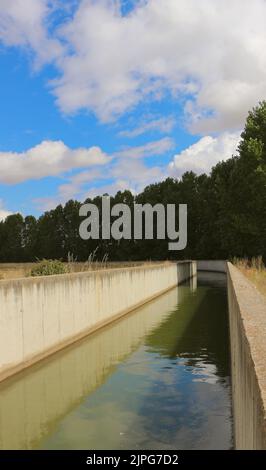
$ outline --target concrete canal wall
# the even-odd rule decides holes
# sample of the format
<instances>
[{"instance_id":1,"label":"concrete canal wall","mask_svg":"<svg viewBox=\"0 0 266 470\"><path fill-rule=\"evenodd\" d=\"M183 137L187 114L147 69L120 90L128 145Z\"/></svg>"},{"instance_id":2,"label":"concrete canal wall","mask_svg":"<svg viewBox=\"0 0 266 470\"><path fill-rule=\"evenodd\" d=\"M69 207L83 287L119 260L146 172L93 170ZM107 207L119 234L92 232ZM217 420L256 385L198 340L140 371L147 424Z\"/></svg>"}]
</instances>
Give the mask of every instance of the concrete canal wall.
<instances>
[{"instance_id":1,"label":"concrete canal wall","mask_svg":"<svg viewBox=\"0 0 266 470\"><path fill-rule=\"evenodd\" d=\"M198 260L197 263L197 271L217 272L225 273L227 272L226 261L224 260Z\"/></svg>"},{"instance_id":2,"label":"concrete canal wall","mask_svg":"<svg viewBox=\"0 0 266 470\"><path fill-rule=\"evenodd\" d=\"M182 262L178 263L166 263L144 266L43 277L0 281L0 381L13 374L55 352L118 318L184 281L196 273L196 264L192 262Z\"/></svg>"},{"instance_id":3,"label":"concrete canal wall","mask_svg":"<svg viewBox=\"0 0 266 470\"><path fill-rule=\"evenodd\" d=\"M232 375L232 385L235 445L235 449L266 449L266 298L260 294L252 283L235 267L231 263L227 263L228 300L229 310L231 351Z\"/></svg>"}]
</instances>

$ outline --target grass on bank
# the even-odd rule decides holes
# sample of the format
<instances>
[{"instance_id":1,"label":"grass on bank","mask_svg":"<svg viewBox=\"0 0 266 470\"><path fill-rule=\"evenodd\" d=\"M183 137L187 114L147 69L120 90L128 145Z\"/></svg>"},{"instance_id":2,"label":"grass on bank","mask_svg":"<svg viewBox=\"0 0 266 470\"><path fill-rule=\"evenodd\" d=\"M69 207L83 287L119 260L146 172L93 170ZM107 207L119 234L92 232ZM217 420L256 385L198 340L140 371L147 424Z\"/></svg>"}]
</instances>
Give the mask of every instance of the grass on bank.
<instances>
[{"instance_id":1,"label":"grass on bank","mask_svg":"<svg viewBox=\"0 0 266 470\"><path fill-rule=\"evenodd\" d=\"M262 256L260 256L255 258L255 257L250 260L246 259L247 258L242 259L236 258L233 259L233 263L249 280L255 284L257 288L262 294L266 295L266 268L262 260Z\"/></svg>"},{"instance_id":2,"label":"grass on bank","mask_svg":"<svg viewBox=\"0 0 266 470\"><path fill-rule=\"evenodd\" d=\"M36 264L30 271L29 276L44 276L61 274L65 274L75 272L75 266L77 259L73 254L69 252L68 255L68 260L66 264L60 260L55 259L55 260L48 259L38 260ZM89 255L89 256L87 261L83 264L82 271L91 270L93 265L98 262L95 262L95 257L98 247ZM107 265L108 256L106 253L100 263L102 269Z\"/></svg>"},{"instance_id":3,"label":"grass on bank","mask_svg":"<svg viewBox=\"0 0 266 470\"><path fill-rule=\"evenodd\" d=\"M109 262L107 253L104 255L102 259L98 260L95 256L96 250L91 253L87 261L78 263L76 259L72 255L68 257L67 263L57 259L53 260L48 259L39 260L31 267L26 276L30 276L34 277L39 276L45 276L61 274L74 273L80 272L91 271L116 268L121 268L132 267L142 265L149 265L154 263L151 261L146 261L140 262L136 261L134 262L130 261L126 262Z\"/></svg>"}]
</instances>

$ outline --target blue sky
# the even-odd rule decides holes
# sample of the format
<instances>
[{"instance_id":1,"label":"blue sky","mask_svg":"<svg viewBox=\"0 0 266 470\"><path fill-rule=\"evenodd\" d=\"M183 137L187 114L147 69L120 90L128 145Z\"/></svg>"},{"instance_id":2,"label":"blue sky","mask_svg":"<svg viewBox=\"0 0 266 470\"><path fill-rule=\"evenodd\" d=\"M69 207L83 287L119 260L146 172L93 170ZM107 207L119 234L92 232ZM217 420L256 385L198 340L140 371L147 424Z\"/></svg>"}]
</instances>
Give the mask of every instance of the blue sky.
<instances>
[{"instance_id":1,"label":"blue sky","mask_svg":"<svg viewBox=\"0 0 266 470\"><path fill-rule=\"evenodd\" d=\"M246 0L232 0L230 13L225 0L147 0L143 1L95 0L27 0L27 9L23 0L0 0L0 217L15 212L38 214L72 198L82 200L86 197L129 188L134 192L140 191L149 183L161 180L168 176L180 177L185 171L207 172L220 160L228 158L235 152L247 111L265 97L265 30L266 9L264 0L255 0L252 5ZM240 8L242 12L242 23L235 27Z\"/></svg>"}]
</instances>

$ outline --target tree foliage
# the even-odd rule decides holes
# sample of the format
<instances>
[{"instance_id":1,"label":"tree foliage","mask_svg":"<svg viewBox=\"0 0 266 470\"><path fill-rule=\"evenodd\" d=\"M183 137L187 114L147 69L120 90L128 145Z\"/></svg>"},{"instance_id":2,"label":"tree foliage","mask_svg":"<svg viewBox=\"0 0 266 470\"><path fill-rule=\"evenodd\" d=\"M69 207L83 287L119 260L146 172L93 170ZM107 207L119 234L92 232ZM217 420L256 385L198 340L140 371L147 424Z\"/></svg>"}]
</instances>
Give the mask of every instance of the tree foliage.
<instances>
[{"instance_id":1,"label":"tree foliage","mask_svg":"<svg viewBox=\"0 0 266 470\"><path fill-rule=\"evenodd\" d=\"M196 175L192 172L186 172L180 180L168 178L161 182L150 185L135 197L129 190L123 192L119 191L114 197L110 197L111 205L123 203L132 208L134 203L144 204L146 203L179 204L183 203L188 205L188 246L183 252L168 252L168 240L82 240L78 233L81 220L79 216L80 202L71 200L63 206L59 205L53 210L46 212L36 220L34 216L28 216L24 218L19 214L10 215L0 223L0 262L33 261L37 258L56 259L66 260L70 252L80 261L88 259L89 255L96 250L98 259L102 259L107 253L109 260L128 260L194 258L216 259L221 258L262 256L266 262L266 102L263 101L249 113L236 155L216 165L209 175ZM101 196L87 201L96 204L101 212ZM178 218L176 224L178 228Z\"/></svg>"}]
</instances>

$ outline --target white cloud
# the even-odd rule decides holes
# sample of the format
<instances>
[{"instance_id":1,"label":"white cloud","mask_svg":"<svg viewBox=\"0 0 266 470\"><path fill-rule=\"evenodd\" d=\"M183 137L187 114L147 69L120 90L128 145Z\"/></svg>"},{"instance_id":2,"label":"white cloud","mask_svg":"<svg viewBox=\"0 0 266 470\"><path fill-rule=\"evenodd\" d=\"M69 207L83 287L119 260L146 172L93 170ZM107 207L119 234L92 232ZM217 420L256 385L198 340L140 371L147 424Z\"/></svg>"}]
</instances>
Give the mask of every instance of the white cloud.
<instances>
[{"instance_id":1,"label":"white cloud","mask_svg":"<svg viewBox=\"0 0 266 470\"><path fill-rule=\"evenodd\" d=\"M59 41L55 38L50 37L47 30L47 24L48 18L53 9L56 5L56 0L0 0L0 41L9 46L16 46L29 47L32 51L36 52L36 64L39 65L63 56L63 48Z\"/></svg>"},{"instance_id":2,"label":"white cloud","mask_svg":"<svg viewBox=\"0 0 266 470\"><path fill-rule=\"evenodd\" d=\"M60 203L65 203L68 199L76 198L82 201L88 197L92 197L106 193L114 195L118 190L130 189L133 193L138 193L147 185L155 181L160 181L168 175L168 171L164 167L158 166L147 166L142 159L152 154L152 149L156 147L157 142L152 142L146 145L144 150L142 147L133 147L127 150L127 155L121 154L115 154L112 160L108 164L104 166L104 171L99 168L93 168L87 171L82 171L74 175L70 175L65 183L59 185L57 193L54 197L47 197L34 200L42 210L47 210L53 208ZM163 145L158 147L163 149Z\"/></svg>"},{"instance_id":3,"label":"white cloud","mask_svg":"<svg viewBox=\"0 0 266 470\"><path fill-rule=\"evenodd\" d=\"M89 171L84 171L76 174L76 175L70 177L67 182L63 184L58 187L58 192L59 200L64 202L80 194L83 185L87 184L96 180L101 180L109 177L106 172L102 172L97 169L93 169Z\"/></svg>"},{"instance_id":4,"label":"white cloud","mask_svg":"<svg viewBox=\"0 0 266 470\"><path fill-rule=\"evenodd\" d=\"M98 147L71 149L60 141L45 141L33 148L21 153L9 152L0 152L0 182L12 184L32 178L38 179L47 176L61 175L75 168L86 170L68 178L58 189L58 200L66 200L75 195L85 194L89 185L95 186L95 191L127 187L137 192L151 182L165 177L168 173L180 176L184 171L192 170L197 173L208 172L218 161L228 158L235 152L239 136L236 130L242 127L248 110L266 96L266 36L265 32L266 0L231 0L229 9L227 0L140 0L127 16L122 15L119 6L120 0L69 0L68 5L60 0L0 0L0 41L8 46L21 46L34 53L36 65L41 65L53 61L57 68L57 78L50 84L63 113L75 113L82 109L91 110L103 121L110 121L132 109L140 102L147 103L170 96L183 106L186 119L192 132L208 135L174 157L169 167L148 167L141 159L151 156L162 155L173 148L173 141L168 137L136 147L125 148L114 153L112 158L108 156ZM136 137L148 132L155 131L166 134L172 131L175 121L171 116L158 118L151 116L134 128L120 133L123 137ZM62 11L68 9L68 20L59 26L53 15L62 18ZM101 181L103 186L96 188L95 180ZM77 11L74 15L72 8L75 3ZM98 165L104 165L104 171L99 170Z\"/></svg>"},{"instance_id":5,"label":"white cloud","mask_svg":"<svg viewBox=\"0 0 266 470\"><path fill-rule=\"evenodd\" d=\"M103 121L109 121L133 108L142 101L157 100L170 93L183 104L190 128L193 132L210 133L241 128L248 110L266 97L266 36L265 32L266 10L266 0L231 0L229 9L227 0L152 0L136 1L135 6L128 15L122 15L119 7L121 0L83 0L69 2L71 12L59 26L53 15L60 15L66 9L65 2L53 0L0 0L0 38L6 45L29 47L35 54L38 62L55 61L58 72L57 78L51 83L58 105L64 113L73 113L83 109L91 110ZM136 135L143 131L139 128Z\"/></svg>"},{"instance_id":6,"label":"white cloud","mask_svg":"<svg viewBox=\"0 0 266 470\"><path fill-rule=\"evenodd\" d=\"M172 161L169 165L170 174L179 177L186 171L194 171L196 174L209 173L212 167L216 165L219 161L226 160L237 153L237 148L240 138L240 134L236 132L234 133L224 133L217 137L206 136L202 138L196 143L184 150L179 154L175 155Z\"/></svg>"},{"instance_id":7,"label":"white cloud","mask_svg":"<svg viewBox=\"0 0 266 470\"><path fill-rule=\"evenodd\" d=\"M111 171L112 177L116 180L120 180L127 181L128 186L126 187L131 189L135 193L140 191L147 185L155 181L163 179L166 175L163 167L157 166L146 166L141 160L129 159L121 159L114 165Z\"/></svg>"},{"instance_id":8,"label":"white cloud","mask_svg":"<svg viewBox=\"0 0 266 470\"><path fill-rule=\"evenodd\" d=\"M141 192L145 187L155 181L157 182L161 180L166 176L165 169L162 167L156 166L148 167L140 160L130 159L118 160L110 172L112 183L93 186L83 190L80 196L81 200L84 200L88 197L93 197L107 193L110 195L115 195L118 191L129 190L134 194Z\"/></svg>"},{"instance_id":9,"label":"white cloud","mask_svg":"<svg viewBox=\"0 0 266 470\"><path fill-rule=\"evenodd\" d=\"M215 137L209 136L204 137L178 154L174 156L169 165L148 166L145 162L145 157L156 154L159 148L168 150L172 143L171 139L161 139L161 141L151 142L142 147L132 147L114 154L112 159L103 167L104 171L99 167L89 169L67 177L66 182L60 185L57 193L54 197L48 198L41 198L36 201L41 209L50 209L56 206L56 204L63 203L72 198L76 198L81 201L85 200L88 197L92 197L106 193L114 194L119 190L129 189L133 193L139 193L149 184L163 180L168 176L181 177L184 172L189 171L193 171L197 174L207 173L220 161L228 159L237 152L237 148L240 138L240 133L236 132L232 133L226 132ZM165 145L164 140L170 144Z\"/></svg>"},{"instance_id":10,"label":"white cloud","mask_svg":"<svg viewBox=\"0 0 266 470\"><path fill-rule=\"evenodd\" d=\"M266 36L265 32L266 4L265 0L230 0L230 9L226 0L148 0L138 3L128 16L122 16L118 7L119 1L103 0L82 0L76 13L69 23L60 29L60 36L70 50L57 62L61 75L53 84L58 105L65 113L72 113L84 108L93 110L100 119L104 121L113 119L135 106L139 102L148 99L159 99L164 93L170 91L174 97L190 94L192 103L184 104L193 132L212 132L241 127L248 110L266 96Z\"/></svg>"},{"instance_id":11,"label":"white cloud","mask_svg":"<svg viewBox=\"0 0 266 470\"><path fill-rule=\"evenodd\" d=\"M111 159L98 147L71 149L65 145L62 141L43 141L42 143L24 152L19 153L11 152L0 152L0 183L14 184L31 179L38 179L49 176L55 176L71 170L75 168L84 168L96 165L102 165L108 163Z\"/></svg>"},{"instance_id":12,"label":"white cloud","mask_svg":"<svg viewBox=\"0 0 266 470\"><path fill-rule=\"evenodd\" d=\"M156 119L148 119L144 121L137 127L133 129L129 130L120 131L119 135L123 137L127 137L131 138L139 136L148 132L152 132L156 131L165 134L167 134L171 132L176 123L174 118L170 116L171 117L163 117Z\"/></svg>"},{"instance_id":13,"label":"white cloud","mask_svg":"<svg viewBox=\"0 0 266 470\"><path fill-rule=\"evenodd\" d=\"M12 214L13 213L5 209L3 200L1 198L0 200L0 221L6 220L5 219L6 217Z\"/></svg>"}]
</instances>

